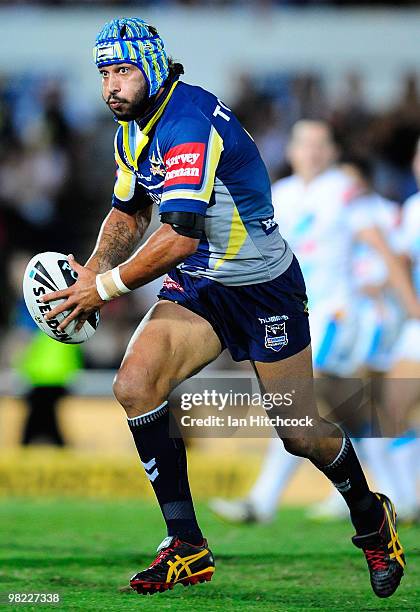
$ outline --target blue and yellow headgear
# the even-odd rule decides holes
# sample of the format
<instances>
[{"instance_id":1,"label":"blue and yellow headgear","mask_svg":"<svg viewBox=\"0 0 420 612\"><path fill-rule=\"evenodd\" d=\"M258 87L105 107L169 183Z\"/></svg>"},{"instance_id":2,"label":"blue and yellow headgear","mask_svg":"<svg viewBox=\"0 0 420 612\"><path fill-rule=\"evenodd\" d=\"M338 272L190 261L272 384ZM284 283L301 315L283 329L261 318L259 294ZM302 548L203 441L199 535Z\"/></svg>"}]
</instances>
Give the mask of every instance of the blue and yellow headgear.
<instances>
[{"instance_id":1,"label":"blue and yellow headgear","mask_svg":"<svg viewBox=\"0 0 420 612\"><path fill-rule=\"evenodd\" d=\"M139 18L122 18L113 20L105 25L97 37L94 49L94 60L98 68L111 64L122 63L131 63L138 67L142 72L149 87L149 97L156 94L168 76L169 72L168 58L164 48L164 43L155 29Z\"/></svg>"}]
</instances>

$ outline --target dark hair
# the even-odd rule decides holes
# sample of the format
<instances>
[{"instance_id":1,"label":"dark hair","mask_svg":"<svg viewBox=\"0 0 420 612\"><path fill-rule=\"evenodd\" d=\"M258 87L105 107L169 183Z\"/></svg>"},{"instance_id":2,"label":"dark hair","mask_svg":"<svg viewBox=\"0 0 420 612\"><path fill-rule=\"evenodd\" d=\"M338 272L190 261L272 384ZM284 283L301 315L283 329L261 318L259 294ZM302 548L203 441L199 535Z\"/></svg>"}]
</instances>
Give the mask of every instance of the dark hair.
<instances>
[{"instance_id":1,"label":"dark hair","mask_svg":"<svg viewBox=\"0 0 420 612\"><path fill-rule=\"evenodd\" d=\"M365 157L353 156L344 156L340 161L341 164L349 165L355 167L358 172L367 183L372 184L374 179L374 167L372 162L369 158Z\"/></svg>"},{"instance_id":2,"label":"dark hair","mask_svg":"<svg viewBox=\"0 0 420 612\"><path fill-rule=\"evenodd\" d=\"M168 57L169 72L168 79L169 80L171 80L177 76L184 74L184 68L182 64L180 63L175 62L172 57Z\"/></svg>"}]
</instances>

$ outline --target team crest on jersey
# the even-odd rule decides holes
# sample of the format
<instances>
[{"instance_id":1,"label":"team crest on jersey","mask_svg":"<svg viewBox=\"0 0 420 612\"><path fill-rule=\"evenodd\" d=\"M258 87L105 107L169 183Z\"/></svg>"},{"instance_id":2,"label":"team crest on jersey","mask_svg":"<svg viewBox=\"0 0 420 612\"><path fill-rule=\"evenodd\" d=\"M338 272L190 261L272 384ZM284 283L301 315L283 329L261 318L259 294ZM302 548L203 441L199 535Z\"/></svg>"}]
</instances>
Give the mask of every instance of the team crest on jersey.
<instances>
[{"instance_id":1,"label":"team crest on jersey","mask_svg":"<svg viewBox=\"0 0 420 612\"><path fill-rule=\"evenodd\" d=\"M265 347L271 349L276 352L279 352L282 348L288 344L288 338L285 327L286 323L282 322L283 323L265 324Z\"/></svg>"},{"instance_id":2,"label":"team crest on jersey","mask_svg":"<svg viewBox=\"0 0 420 612\"><path fill-rule=\"evenodd\" d=\"M185 143L171 148L165 156L164 160L166 168L165 187L169 187L178 184L200 184L202 178L204 161L205 143L192 142L194 143Z\"/></svg>"},{"instance_id":3,"label":"team crest on jersey","mask_svg":"<svg viewBox=\"0 0 420 612\"><path fill-rule=\"evenodd\" d=\"M151 157L149 157L149 161L151 165L150 168L151 174L155 176L165 176L166 171L162 160L158 159L153 152Z\"/></svg>"}]
</instances>

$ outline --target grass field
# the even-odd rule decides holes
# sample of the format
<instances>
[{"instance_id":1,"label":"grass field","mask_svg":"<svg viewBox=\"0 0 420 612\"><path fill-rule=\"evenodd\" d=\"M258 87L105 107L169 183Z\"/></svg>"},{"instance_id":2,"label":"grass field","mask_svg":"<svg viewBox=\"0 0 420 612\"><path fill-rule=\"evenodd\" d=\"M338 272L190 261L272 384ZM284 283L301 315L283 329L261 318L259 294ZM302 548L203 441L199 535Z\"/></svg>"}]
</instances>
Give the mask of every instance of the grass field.
<instances>
[{"instance_id":1,"label":"grass field","mask_svg":"<svg viewBox=\"0 0 420 612\"><path fill-rule=\"evenodd\" d=\"M55 606L1 605L4 610L50 610L55 607L63 610L116 611L227 611L231 612L321 610L420 610L420 528L401 528L400 532L407 552L409 566L398 593L388 600L380 600L371 593L364 558L349 542L351 527L344 523L321 525L305 521L301 509L283 509L273 525L237 528L223 524L212 517L203 504L198 507L201 522L216 557L217 569L213 582L186 588L179 586L171 592L147 597L119 590L133 573L149 563L156 547L165 534L159 513L151 503L132 501L107 502L66 500L59 501L6 500L0 503L0 591L3 595L9 592L59 592L62 603Z\"/></svg>"}]
</instances>

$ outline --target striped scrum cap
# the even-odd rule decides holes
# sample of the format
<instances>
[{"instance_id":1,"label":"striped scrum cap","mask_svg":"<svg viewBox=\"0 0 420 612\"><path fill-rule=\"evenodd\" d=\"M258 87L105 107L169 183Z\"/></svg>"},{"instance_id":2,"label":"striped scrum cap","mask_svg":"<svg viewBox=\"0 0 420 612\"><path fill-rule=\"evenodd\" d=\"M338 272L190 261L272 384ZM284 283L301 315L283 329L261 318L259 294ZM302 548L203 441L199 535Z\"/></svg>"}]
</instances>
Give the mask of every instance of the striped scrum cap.
<instances>
[{"instance_id":1,"label":"striped scrum cap","mask_svg":"<svg viewBox=\"0 0 420 612\"><path fill-rule=\"evenodd\" d=\"M149 87L149 98L157 93L169 74L168 58L165 50L163 41L155 29L139 18L122 18L109 21L98 34L93 52L95 62L98 68L111 64L122 63L130 63L136 65L142 72Z\"/></svg>"}]
</instances>

